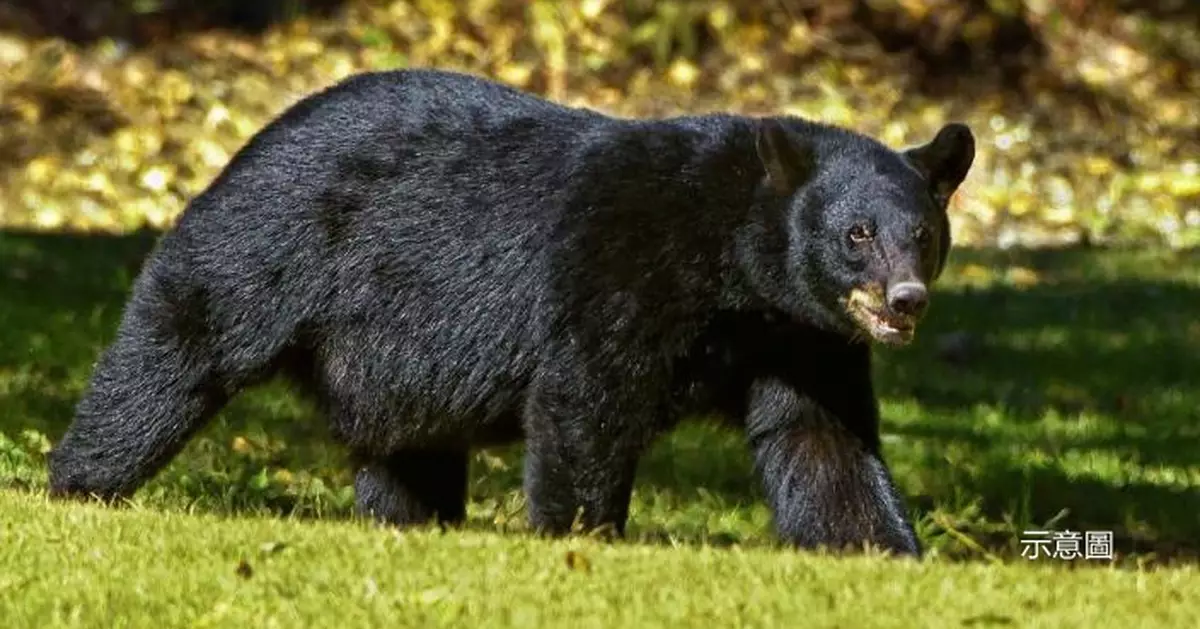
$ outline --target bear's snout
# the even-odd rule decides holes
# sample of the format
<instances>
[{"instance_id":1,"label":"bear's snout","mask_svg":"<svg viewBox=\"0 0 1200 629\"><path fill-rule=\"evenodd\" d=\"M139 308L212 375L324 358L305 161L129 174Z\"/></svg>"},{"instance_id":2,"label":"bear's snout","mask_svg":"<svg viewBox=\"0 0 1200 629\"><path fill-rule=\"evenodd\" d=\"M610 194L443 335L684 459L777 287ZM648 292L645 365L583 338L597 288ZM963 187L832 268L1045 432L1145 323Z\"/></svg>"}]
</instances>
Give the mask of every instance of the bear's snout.
<instances>
[{"instance_id":1,"label":"bear's snout","mask_svg":"<svg viewBox=\"0 0 1200 629\"><path fill-rule=\"evenodd\" d=\"M887 293L887 303L890 310L897 314L916 318L923 314L928 304L928 290L923 283L915 281L903 281L889 287Z\"/></svg>"}]
</instances>

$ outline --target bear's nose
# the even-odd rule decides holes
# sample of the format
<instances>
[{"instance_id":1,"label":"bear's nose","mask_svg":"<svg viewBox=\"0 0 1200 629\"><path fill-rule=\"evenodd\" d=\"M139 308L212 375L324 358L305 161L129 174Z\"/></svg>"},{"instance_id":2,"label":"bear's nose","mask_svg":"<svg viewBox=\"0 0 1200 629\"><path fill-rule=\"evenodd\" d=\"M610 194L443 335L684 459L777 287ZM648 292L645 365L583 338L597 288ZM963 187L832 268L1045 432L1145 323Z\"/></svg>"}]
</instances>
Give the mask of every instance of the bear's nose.
<instances>
[{"instance_id":1,"label":"bear's nose","mask_svg":"<svg viewBox=\"0 0 1200 629\"><path fill-rule=\"evenodd\" d=\"M899 283L889 288L887 295L888 306L895 313L910 316L918 316L922 314L928 303L928 293L926 288L922 283L909 281Z\"/></svg>"}]
</instances>

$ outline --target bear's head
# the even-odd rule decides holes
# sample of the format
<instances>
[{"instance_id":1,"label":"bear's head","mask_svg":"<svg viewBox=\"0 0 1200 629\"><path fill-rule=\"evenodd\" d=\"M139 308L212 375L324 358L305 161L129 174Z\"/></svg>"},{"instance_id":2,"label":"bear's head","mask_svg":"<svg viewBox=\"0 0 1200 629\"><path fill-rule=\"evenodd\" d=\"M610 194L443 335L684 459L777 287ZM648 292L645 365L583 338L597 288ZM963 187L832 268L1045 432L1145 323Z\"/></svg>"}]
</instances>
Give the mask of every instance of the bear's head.
<instances>
[{"instance_id":1,"label":"bear's head","mask_svg":"<svg viewBox=\"0 0 1200 629\"><path fill-rule=\"evenodd\" d=\"M838 333L892 345L907 345L928 305L930 287L942 271L951 243L947 207L951 197L965 178L975 156L975 142L969 127L955 123L944 126L928 144L896 151L871 138L850 131L791 118L761 118L756 131L756 152L763 171L752 224L744 231L741 246L750 277L762 297L801 320Z\"/></svg>"}]
</instances>

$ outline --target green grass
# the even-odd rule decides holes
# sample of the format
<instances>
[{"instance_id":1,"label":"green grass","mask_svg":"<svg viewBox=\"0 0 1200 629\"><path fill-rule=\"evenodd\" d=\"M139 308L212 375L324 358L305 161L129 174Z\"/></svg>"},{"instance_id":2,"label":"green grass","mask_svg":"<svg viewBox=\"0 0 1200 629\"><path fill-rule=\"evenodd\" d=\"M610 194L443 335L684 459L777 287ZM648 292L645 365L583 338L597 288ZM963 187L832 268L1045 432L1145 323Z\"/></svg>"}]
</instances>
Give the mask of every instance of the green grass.
<instances>
[{"instance_id":1,"label":"green grass","mask_svg":"<svg viewBox=\"0 0 1200 629\"><path fill-rule=\"evenodd\" d=\"M842 559L760 549L675 548L650 544L607 544L578 539L534 543L521 537L487 533L460 535L424 532L396 534L359 524L141 510L129 511L50 504L40 496L0 493L0 511L6 515L5 542L0 548L0 618L10 619L6 626L283 627L319 626L462 627L905 627L1192 627L1197 613L1195 569L1143 572L1109 569L1069 570L1056 566L915 563L868 558Z\"/></svg>"},{"instance_id":2,"label":"green grass","mask_svg":"<svg viewBox=\"0 0 1200 629\"><path fill-rule=\"evenodd\" d=\"M109 613L135 625L322 626L344 617L351 624L490 626L692 626L718 619L723 626L807 626L1192 626L1200 605L1182 593L1200 591L1195 564L1200 554L1200 386L1200 253L1153 250L956 251L915 346L878 353L878 389L883 402L885 451L930 554L923 564L867 558L840 559L792 552L776 545L740 435L698 424L686 426L659 443L642 464L627 541L610 546L578 539L550 542L525 534L518 447L480 452L473 462L470 520L466 532L393 534L353 519L349 471L321 421L279 383L240 396L123 510L46 502L44 453L67 426L97 353L112 336L124 297L153 236L103 237L2 233L0 240L0 626L110 625ZM1113 531L1118 561L1029 561L1019 556L1021 532L1030 528ZM583 556L590 569L568 568L567 551ZM253 570L247 579L235 570L243 558Z\"/></svg>"}]
</instances>

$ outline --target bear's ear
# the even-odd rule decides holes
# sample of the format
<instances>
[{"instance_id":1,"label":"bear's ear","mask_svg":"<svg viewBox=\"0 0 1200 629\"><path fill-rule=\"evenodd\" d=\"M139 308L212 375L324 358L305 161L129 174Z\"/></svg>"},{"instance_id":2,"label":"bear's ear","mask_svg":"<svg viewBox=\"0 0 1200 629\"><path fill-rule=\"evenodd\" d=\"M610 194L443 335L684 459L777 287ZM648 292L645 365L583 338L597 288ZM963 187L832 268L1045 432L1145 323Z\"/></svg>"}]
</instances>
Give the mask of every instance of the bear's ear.
<instances>
[{"instance_id":1,"label":"bear's ear","mask_svg":"<svg viewBox=\"0 0 1200 629\"><path fill-rule=\"evenodd\" d=\"M769 118L761 119L756 132L756 148L758 156L765 170L768 185L779 195L789 195L808 179L812 172L814 161L812 150L793 135L777 120Z\"/></svg>"},{"instance_id":2,"label":"bear's ear","mask_svg":"<svg viewBox=\"0 0 1200 629\"><path fill-rule=\"evenodd\" d=\"M965 178L973 162L975 154L975 141L972 133L966 125L959 123L951 123L942 127L933 140L927 144L906 150L904 154L929 182L934 196L944 208L950 198Z\"/></svg>"}]
</instances>

